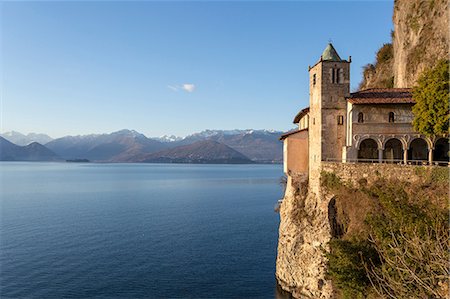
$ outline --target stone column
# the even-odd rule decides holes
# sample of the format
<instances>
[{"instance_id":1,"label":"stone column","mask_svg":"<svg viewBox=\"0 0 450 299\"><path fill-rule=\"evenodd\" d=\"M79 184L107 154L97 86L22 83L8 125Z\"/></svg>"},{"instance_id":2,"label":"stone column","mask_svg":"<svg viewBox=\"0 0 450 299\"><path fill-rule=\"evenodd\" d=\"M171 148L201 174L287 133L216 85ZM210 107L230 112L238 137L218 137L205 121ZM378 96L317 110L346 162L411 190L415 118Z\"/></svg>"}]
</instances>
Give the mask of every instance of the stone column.
<instances>
[{"instance_id":1,"label":"stone column","mask_svg":"<svg viewBox=\"0 0 450 299\"><path fill-rule=\"evenodd\" d=\"M382 163L383 157L383 149L378 149L378 162L381 163Z\"/></svg>"},{"instance_id":2,"label":"stone column","mask_svg":"<svg viewBox=\"0 0 450 299\"><path fill-rule=\"evenodd\" d=\"M403 152L403 162L406 166L407 163L408 155L408 149L404 149Z\"/></svg>"},{"instance_id":3,"label":"stone column","mask_svg":"<svg viewBox=\"0 0 450 299\"><path fill-rule=\"evenodd\" d=\"M431 147L428 152L428 161L430 165L433 163L433 150Z\"/></svg>"}]
</instances>

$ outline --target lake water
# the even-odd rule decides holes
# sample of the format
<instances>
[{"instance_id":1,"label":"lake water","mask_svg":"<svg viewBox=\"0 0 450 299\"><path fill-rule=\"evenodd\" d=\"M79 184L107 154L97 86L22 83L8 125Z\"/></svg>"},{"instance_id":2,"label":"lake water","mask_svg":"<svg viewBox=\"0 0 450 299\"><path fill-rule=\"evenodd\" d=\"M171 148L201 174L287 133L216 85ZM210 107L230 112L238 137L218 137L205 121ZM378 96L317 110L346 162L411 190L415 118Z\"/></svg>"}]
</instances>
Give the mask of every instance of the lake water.
<instances>
[{"instance_id":1,"label":"lake water","mask_svg":"<svg viewBox=\"0 0 450 299\"><path fill-rule=\"evenodd\" d=\"M189 165L133 164L23 163L1 162L0 167L1 215L0 256L0 298L266 298L276 297L275 268L279 215L274 212L274 205L282 195L282 188L279 183L282 172L282 165Z\"/></svg>"}]
</instances>

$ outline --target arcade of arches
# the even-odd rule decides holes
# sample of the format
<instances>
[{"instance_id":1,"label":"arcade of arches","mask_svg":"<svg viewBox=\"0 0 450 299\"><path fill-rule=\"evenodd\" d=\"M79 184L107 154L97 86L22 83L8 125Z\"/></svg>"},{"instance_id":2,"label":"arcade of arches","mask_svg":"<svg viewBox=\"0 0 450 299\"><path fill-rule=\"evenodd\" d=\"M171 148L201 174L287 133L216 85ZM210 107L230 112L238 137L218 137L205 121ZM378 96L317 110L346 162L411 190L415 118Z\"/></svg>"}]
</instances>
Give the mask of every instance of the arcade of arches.
<instances>
[{"instance_id":1,"label":"arcade of arches","mask_svg":"<svg viewBox=\"0 0 450 299\"><path fill-rule=\"evenodd\" d=\"M360 142L358 149L358 162L401 162L405 163L412 162L427 162L431 163L433 162L440 163L438 162L449 163L449 138L438 138L434 143L428 142L422 138L415 138L410 141L408 145L407 141L402 141L397 138L389 138L383 143L372 138L366 138ZM428 146L432 143L432 147Z\"/></svg>"}]
</instances>

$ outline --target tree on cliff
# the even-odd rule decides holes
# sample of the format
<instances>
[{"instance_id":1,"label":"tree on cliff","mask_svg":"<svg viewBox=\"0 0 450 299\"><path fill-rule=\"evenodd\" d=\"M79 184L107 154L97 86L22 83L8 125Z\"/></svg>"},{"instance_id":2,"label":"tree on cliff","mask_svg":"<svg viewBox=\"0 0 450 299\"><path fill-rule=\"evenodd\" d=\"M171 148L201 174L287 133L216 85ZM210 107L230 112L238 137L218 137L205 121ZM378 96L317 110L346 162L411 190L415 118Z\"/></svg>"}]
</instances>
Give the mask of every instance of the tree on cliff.
<instances>
[{"instance_id":1,"label":"tree on cliff","mask_svg":"<svg viewBox=\"0 0 450 299\"><path fill-rule=\"evenodd\" d=\"M413 125L415 130L427 136L448 135L449 131L449 60L440 60L434 68L426 71L419 77L417 84L413 89L413 98L416 102L412 109L414 116Z\"/></svg>"}]
</instances>

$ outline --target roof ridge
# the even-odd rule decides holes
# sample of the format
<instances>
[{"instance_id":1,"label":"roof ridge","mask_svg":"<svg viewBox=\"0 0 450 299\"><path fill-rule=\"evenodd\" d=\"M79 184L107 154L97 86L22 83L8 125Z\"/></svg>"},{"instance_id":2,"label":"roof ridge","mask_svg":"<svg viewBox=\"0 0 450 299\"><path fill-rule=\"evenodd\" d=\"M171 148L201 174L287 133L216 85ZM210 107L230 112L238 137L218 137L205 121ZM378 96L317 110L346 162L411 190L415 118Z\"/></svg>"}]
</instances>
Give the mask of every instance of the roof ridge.
<instances>
[{"instance_id":1,"label":"roof ridge","mask_svg":"<svg viewBox=\"0 0 450 299\"><path fill-rule=\"evenodd\" d=\"M374 91L379 91L383 90L390 91L409 91L413 89L411 88L367 88L369 89L365 89L354 92L355 93L361 92Z\"/></svg>"}]
</instances>

